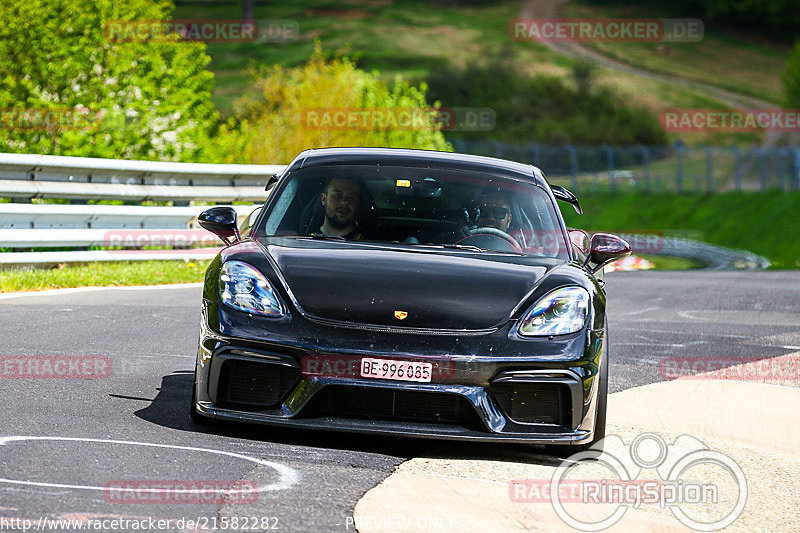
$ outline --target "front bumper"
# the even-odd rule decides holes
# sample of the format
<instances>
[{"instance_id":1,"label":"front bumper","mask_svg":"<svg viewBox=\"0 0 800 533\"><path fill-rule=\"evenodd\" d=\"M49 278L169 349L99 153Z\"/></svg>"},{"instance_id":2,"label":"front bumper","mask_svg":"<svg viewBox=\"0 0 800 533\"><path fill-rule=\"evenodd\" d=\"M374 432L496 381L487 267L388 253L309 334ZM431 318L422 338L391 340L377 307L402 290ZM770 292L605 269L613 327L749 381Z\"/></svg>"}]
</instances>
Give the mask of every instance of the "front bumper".
<instances>
[{"instance_id":1,"label":"front bumper","mask_svg":"<svg viewBox=\"0 0 800 533\"><path fill-rule=\"evenodd\" d=\"M599 368L605 347L602 330L587 329L564 338L525 340L514 339L510 327L487 334L461 337L412 335L384 332L371 332L319 324L299 319L289 330L263 319L228 310L210 312L206 304L197 359L196 410L208 418L298 428L471 441L492 441L539 444L585 444L593 439L599 387ZM432 382L426 383L360 377L358 361L363 357L430 362L433 366Z\"/></svg>"}]
</instances>

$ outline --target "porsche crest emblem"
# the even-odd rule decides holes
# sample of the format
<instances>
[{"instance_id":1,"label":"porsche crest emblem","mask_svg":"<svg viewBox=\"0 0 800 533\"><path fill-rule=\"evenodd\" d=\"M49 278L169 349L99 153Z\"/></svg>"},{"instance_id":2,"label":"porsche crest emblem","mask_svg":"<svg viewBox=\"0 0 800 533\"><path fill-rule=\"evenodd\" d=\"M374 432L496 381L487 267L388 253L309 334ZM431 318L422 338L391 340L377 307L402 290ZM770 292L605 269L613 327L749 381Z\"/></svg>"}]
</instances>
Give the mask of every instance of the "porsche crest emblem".
<instances>
[{"instance_id":1,"label":"porsche crest emblem","mask_svg":"<svg viewBox=\"0 0 800 533\"><path fill-rule=\"evenodd\" d=\"M394 316L399 320L404 320L408 315L409 314L405 311L401 311L398 310L394 311Z\"/></svg>"}]
</instances>

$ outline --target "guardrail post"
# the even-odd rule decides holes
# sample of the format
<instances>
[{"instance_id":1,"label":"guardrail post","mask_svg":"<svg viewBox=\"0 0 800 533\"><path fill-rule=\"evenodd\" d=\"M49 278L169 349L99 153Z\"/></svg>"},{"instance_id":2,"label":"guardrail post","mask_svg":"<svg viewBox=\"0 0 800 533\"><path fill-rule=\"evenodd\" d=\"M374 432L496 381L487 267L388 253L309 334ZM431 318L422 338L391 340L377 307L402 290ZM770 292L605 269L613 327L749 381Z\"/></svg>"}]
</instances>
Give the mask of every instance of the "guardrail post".
<instances>
[{"instance_id":1,"label":"guardrail post","mask_svg":"<svg viewBox=\"0 0 800 533\"><path fill-rule=\"evenodd\" d=\"M785 175L784 170L785 164L788 164L790 154L788 148L776 148L777 163L780 188L783 191L788 191L790 187L787 187Z\"/></svg>"},{"instance_id":2,"label":"guardrail post","mask_svg":"<svg viewBox=\"0 0 800 533\"><path fill-rule=\"evenodd\" d=\"M733 145L730 148L735 157L734 180L734 190L741 190L742 182L741 184L742 178L741 151L737 146Z\"/></svg>"},{"instance_id":3,"label":"guardrail post","mask_svg":"<svg viewBox=\"0 0 800 533\"><path fill-rule=\"evenodd\" d=\"M613 151L609 145L603 143L602 147L606 154L608 172L609 184L611 190L616 190L616 179L614 165L613 155Z\"/></svg>"},{"instance_id":4,"label":"guardrail post","mask_svg":"<svg viewBox=\"0 0 800 533\"><path fill-rule=\"evenodd\" d=\"M500 142L495 141L494 143L495 153L495 157L500 158L504 157L503 156L503 148Z\"/></svg>"},{"instance_id":5,"label":"guardrail post","mask_svg":"<svg viewBox=\"0 0 800 533\"><path fill-rule=\"evenodd\" d=\"M575 192L578 190L578 182L577 178L578 172L578 164L577 151L575 147L571 145L567 145L567 149L569 154L570 161L571 177L571 186Z\"/></svg>"},{"instance_id":6,"label":"guardrail post","mask_svg":"<svg viewBox=\"0 0 800 533\"><path fill-rule=\"evenodd\" d=\"M761 190L766 192L767 188L766 163L766 150L760 147L757 150L759 158L759 170Z\"/></svg>"},{"instance_id":7,"label":"guardrail post","mask_svg":"<svg viewBox=\"0 0 800 533\"><path fill-rule=\"evenodd\" d=\"M674 144L674 148L676 152L676 192L682 192L683 168L683 160L684 144L679 140Z\"/></svg>"},{"instance_id":8,"label":"guardrail post","mask_svg":"<svg viewBox=\"0 0 800 533\"><path fill-rule=\"evenodd\" d=\"M644 189L649 192L650 190L650 172L649 165L650 155L649 151L646 147L642 145L638 145L639 148L642 154L642 163L644 175Z\"/></svg>"},{"instance_id":9,"label":"guardrail post","mask_svg":"<svg viewBox=\"0 0 800 533\"><path fill-rule=\"evenodd\" d=\"M715 188L714 186L713 173L713 152L711 148L705 145L703 148L706 154L706 188L707 192L713 192Z\"/></svg>"},{"instance_id":10,"label":"guardrail post","mask_svg":"<svg viewBox=\"0 0 800 533\"><path fill-rule=\"evenodd\" d=\"M540 168L541 166L540 150L539 146L535 143L530 143L530 147L532 154L533 161L535 166Z\"/></svg>"},{"instance_id":11,"label":"guardrail post","mask_svg":"<svg viewBox=\"0 0 800 533\"><path fill-rule=\"evenodd\" d=\"M794 158L793 156L794 178L794 184L795 190L800 190L800 148L796 148L793 150Z\"/></svg>"}]
</instances>

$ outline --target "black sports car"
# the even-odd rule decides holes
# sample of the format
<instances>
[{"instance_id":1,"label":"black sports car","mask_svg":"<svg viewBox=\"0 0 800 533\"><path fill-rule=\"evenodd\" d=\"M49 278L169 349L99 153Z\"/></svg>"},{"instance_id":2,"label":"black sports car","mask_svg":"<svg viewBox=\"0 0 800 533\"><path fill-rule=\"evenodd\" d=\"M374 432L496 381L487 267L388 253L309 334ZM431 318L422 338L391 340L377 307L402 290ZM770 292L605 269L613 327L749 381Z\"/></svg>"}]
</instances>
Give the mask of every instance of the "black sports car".
<instances>
[{"instance_id":1,"label":"black sports car","mask_svg":"<svg viewBox=\"0 0 800 533\"><path fill-rule=\"evenodd\" d=\"M498 159L418 150L345 148L303 151L281 174L260 213L244 223L240 235L233 208L214 207L201 214L200 224L229 243L210 265L205 278L201 332L190 411L194 421L231 420L301 428L453 439L587 446L604 436L608 366L602 265L631 253L626 241L608 234L594 234L590 245L586 233L566 228L555 199L569 202L580 212L577 198L564 188L549 185L537 167Z\"/></svg>"}]
</instances>

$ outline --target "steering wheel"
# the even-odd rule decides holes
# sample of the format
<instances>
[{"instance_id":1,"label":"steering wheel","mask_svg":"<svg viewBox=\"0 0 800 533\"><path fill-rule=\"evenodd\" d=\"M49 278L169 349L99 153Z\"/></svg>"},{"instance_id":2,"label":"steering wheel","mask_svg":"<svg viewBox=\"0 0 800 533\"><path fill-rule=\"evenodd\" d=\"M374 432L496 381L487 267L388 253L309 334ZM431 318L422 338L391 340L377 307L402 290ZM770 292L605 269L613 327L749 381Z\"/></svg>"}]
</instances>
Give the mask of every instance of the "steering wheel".
<instances>
[{"instance_id":1,"label":"steering wheel","mask_svg":"<svg viewBox=\"0 0 800 533\"><path fill-rule=\"evenodd\" d=\"M470 229L469 235L456 243L459 244L471 244L466 241L474 240L482 236L489 236L501 239L511 247L512 251L523 252L522 248L515 238L503 231L492 227L479 227ZM501 252L506 250L497 250ZM479 246L485 248L487 246Z\"/></svg>"}]
</instances>

